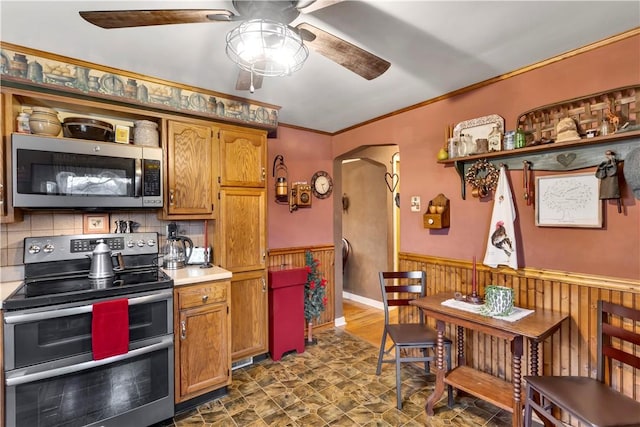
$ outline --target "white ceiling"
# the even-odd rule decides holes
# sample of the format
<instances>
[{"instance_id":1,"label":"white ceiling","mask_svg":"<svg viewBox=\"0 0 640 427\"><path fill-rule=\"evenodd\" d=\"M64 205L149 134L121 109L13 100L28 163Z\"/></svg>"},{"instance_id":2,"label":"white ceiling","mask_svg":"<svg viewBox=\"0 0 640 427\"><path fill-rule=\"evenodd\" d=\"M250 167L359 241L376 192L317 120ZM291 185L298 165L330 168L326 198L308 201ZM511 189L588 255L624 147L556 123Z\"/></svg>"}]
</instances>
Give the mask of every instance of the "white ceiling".
<instances>
[{"instance_id":1,"label":"white ceiling","mask_svg":"<svg viewBox=\"0 0 640 427\"><path fill-rule=\"evenodd\" d=\"M357 45L391 62L391 68L379 78L368 81L312 51L302 70L290 76L265 78L262 88L253 93L235 90L237 67L225 56L225 34L240 23L220 22L105 30L87 23L77 13L83 10L158 9L169 8L218 8L234 10L230 0L192 1L51 1L1 0L0 40L7 42L172 81L281 106L279 122L321 131L334 132L467 86L517 69L640 26L640 1L347 1L307 14L301 14L291 25L307 22Z\"/></svg>"}]
</instances>

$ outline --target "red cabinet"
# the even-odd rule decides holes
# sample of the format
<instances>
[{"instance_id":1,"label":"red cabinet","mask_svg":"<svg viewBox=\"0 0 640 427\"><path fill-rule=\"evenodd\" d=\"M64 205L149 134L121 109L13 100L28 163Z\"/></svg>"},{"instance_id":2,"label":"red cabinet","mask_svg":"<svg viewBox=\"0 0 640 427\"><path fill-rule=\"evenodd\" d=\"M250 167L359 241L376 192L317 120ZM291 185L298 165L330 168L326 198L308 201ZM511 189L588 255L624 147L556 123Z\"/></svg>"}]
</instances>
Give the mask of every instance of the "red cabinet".
<instances>
[{"instance_id":1,"label":"red cabinet","mask_svg":"<svg viewBox=\"0 0 640 427\"><path fill-rule=\"evenodd\" d=\"M271 356L274 361L280 360L283 354L294 349L299 353L304 352L305 345L304 338L305 321L304 316L304 287L307 280L307 268L287 268L273 267L268 270L269 290L269 348Z\"/></svg>"}]
</instances>

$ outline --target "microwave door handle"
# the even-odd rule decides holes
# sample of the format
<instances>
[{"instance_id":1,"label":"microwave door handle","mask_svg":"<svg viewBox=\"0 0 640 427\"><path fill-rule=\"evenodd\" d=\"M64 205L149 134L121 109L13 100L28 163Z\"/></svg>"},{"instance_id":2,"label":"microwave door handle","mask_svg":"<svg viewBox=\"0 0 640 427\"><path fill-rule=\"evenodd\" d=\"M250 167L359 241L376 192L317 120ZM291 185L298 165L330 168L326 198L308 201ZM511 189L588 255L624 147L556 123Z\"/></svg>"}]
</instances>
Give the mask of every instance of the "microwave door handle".
<instances>
[{"instance_id":1,"label":"microwave door handle","mask_svg":"<svg viewBox=\"0 0 640 427\"><path fill-rule=\"evenodd\" d=\"M131 350L127 353L110 357L104 359L88 361L44 371L29 373L25 374L21 372L8 373L5 382L7 387L20 385L77 372L84 371L93 368L129 359L173 346L173 336L167 336L157 343L137 349Z\"/></svg>"},{"instance_id":2,"label":"microwave door handle","mask_svg":"<svg viewBox=\"0 0 640 427\"><path fill-rule=\"evenodd\" d=\"M135 162L135 167L134 190L134 197L142 197L142 165L143 159L136 159Z\"/></svg>"}]
</instances>

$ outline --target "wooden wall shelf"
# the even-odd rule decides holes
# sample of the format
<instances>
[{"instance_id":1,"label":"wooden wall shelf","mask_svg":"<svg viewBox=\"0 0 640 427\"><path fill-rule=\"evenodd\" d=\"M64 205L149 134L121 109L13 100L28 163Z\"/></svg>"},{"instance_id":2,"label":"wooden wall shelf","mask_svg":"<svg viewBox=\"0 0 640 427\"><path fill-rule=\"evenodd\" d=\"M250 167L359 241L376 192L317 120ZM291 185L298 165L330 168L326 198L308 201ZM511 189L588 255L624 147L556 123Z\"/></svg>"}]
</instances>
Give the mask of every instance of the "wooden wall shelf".
<instances>
[{"instance_id":1,"label":"wooden wall shelf","mask_svg":"<svg viewBox=\"0 0 640 427\"><path fill-rule=\"evenodd\" d=\"M438 161L438 163L446 165L453 165L461 178L461 191L462 199L465 200L466 190L464 176L473 163L480 159L486 159L498 167L505 165L508 169L519 170L523 169L523 162L528 162L531 170L560 171L569 171L596 166L606 160L605 154L608 150L613 151L618 160L624 160L631 150L640 146L640 130L636 129L632 131L618 133L611 135L589 138L583 138L579 140L533 146L512 150L479 154Z\"/></svg>"}]
</instances>

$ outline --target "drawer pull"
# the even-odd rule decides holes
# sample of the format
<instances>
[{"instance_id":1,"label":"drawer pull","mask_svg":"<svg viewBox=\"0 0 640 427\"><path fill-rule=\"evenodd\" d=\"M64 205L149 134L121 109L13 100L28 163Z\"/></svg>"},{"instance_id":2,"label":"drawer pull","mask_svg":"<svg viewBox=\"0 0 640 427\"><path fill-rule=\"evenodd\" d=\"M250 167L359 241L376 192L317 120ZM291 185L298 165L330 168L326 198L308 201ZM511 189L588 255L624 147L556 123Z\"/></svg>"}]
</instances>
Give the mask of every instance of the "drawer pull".
<instances>
[{"instance_id":1,"label":"drawer pull","mask_svg":"<svg viewBox=\"0 0 640 427\"><path fill-rule=\"evenodd\" d=\"M180 323L181 329L180 334L181 340L185 340L186 338L186 323L183 319Z\"/></svg>"}]
</instances>

